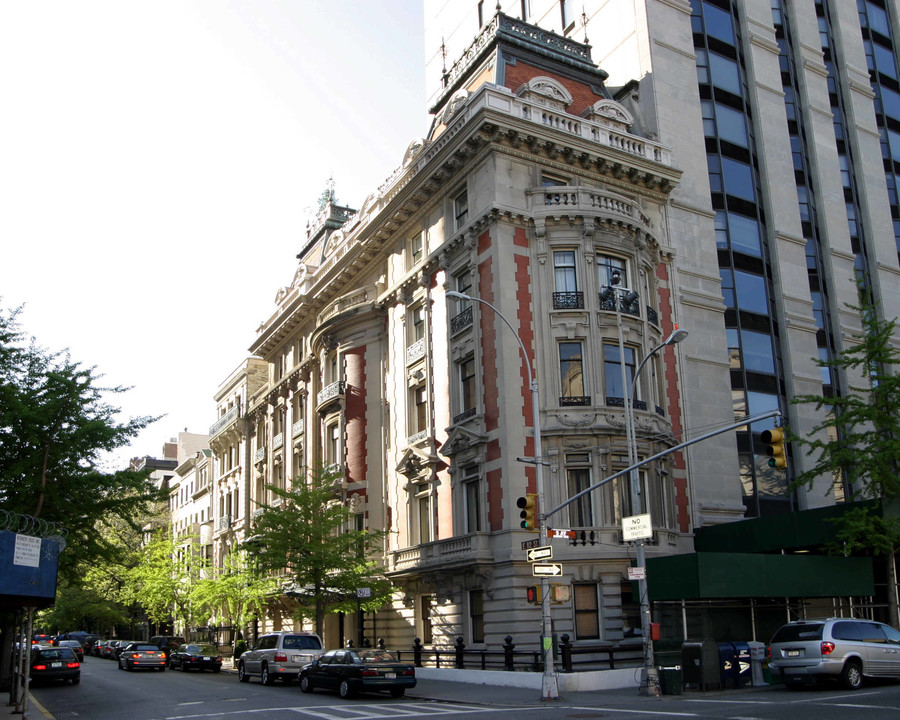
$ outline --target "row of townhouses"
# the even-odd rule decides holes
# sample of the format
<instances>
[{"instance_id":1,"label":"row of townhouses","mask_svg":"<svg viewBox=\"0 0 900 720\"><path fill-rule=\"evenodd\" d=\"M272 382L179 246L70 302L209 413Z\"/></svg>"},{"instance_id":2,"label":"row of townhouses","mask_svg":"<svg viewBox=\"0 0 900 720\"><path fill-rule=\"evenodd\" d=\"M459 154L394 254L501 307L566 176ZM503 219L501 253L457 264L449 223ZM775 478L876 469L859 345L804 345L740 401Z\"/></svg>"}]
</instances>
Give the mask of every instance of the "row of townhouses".
<instances>
[{"instance_id":1,"label":"row of townhouses","mask_svg":"<svg viewBox=\"0 0 900 720\"><path fill-rule=\"evenodd\" d=\"M763 639L783 620L809 612L882 614L897 590L896 575L867 559L823 557L818 551L830 515L853 491L831 477L792 491L790 481L811 462L791 447L785 469L770 467L760 435L774 420L755 422L664 455L684 441L777 409L796 432L807 435L822 418L811 405L792 405L795 394L844 394L857 379L817 365L844 352L858 330L856 277L860 277L888 319L900 309L900 198L900 78L897 61L898 5L888 0L686 0L425 2L428 93L433 122L427 137L411 143L396 172L359 204L326 203L285 273L272 313L257 329L247 357L219 387L207 445L185 455L173 469L172 524L201 538L202 553L215 564L253 533L253 520L273 495L319 464L336 471L335 498L353 512L353 527L386 530L380 560L397 589L393 602L365 620L366 638L406 648L418 638L426 645L500 646L507 635L536 646L541 610L525 597L535 579L524 549L535 534L521 528L517 499L540 490L543 513L640 460L636 493L626 477L614 478L547 517L547 524L575 535L550 541L568 591L551 609L553 631L579 641L618 641L641 633L640 603L632 580L636 546L623 538L622 519L649 513L653 530L644 547L652 611L665 636ZM254 630L280 629L294 624L282 602ZM327 646L346 642L345 625L333 616L325 628Z\"/></svg>"}]
</instances>

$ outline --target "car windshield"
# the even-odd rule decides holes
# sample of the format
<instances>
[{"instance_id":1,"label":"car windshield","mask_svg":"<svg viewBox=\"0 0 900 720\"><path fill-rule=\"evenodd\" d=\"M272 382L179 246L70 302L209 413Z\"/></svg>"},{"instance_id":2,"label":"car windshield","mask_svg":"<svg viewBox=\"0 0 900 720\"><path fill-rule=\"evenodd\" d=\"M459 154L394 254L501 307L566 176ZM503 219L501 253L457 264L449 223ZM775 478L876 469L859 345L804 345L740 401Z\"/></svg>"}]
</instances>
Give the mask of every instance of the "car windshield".
<instances>
[{"instance_id":1,"label":"car windshield","mask_svg":"<svg viewBox=\"0 0 900 720\"><path fill-rule=\"evenodd\" d=\"M184 651L191 654L199 654L206 655L217 654L218 650L214 646L208 645L201 645L192 644L184 646Z\"/></svg>"},{"instance_id":2,"label":"car windshield","mask_svg":"<svg viewBox=\"0 0 900 720\"><path fill-rule=\"evenodd\" d=\"M283 643L283 649L308 649L317 650L322 648L318 638L314 636L285 636Z\"/></svg>"},{"instance_id":3,"label":"car windshield","mask_svg":"<svg viewBox=\"0 0 900 720\"><path fill-rule=\"evenodd\" d=\"M820 623L803 623L801 624L791 624L783 626L778 630L772 638L771 644L787 642L813 641L822 639L824 624Z\"/></svg>"},{"instance_id":4,"label":"car windshield","mask_svg":"<svg viewBox=\"0 0 900 720\"><path fill-rule=\"evenodd\" d=\"M35 654L34 659L39 658L45 660L75 660L75 656L73 652L70 648L65 647L61 648L49 648L40 650L39 652Z\"/></svg>"},{"instance_id":5,"label":"car windshield","mask_svg":"<svg viewBox=\"0 0 900 720\"><path fill-rule=\"evenodd\" d=\"M356 662L368 663L387 662L398 662L397 657L390 652L385 650L380 650L374 649L372 650L359 650L356 654Z\"/></svg>"},{"instance_id":6,"label":"car windshield","mask_svg":"<svg viewBox=\"0 0 900 720\"><path fill-rule=\"evenodd\" d=\"M148 644L137 644L127 649L138 651L157 651L158 649L156 646Z\"/></svg>"}]
</instances>

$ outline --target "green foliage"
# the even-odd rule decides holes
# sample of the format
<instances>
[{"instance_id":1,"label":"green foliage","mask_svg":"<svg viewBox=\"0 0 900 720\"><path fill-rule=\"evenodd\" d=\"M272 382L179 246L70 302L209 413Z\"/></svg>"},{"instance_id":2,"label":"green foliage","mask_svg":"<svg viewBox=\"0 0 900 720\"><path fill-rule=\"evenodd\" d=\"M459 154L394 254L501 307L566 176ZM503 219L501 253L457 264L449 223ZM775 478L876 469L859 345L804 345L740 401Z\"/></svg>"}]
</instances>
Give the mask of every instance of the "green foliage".
<instances>
[{"instance_id":1,"label":"green foliage","mask_svg":"<svg viewBox=\"0 0 900 720\"><path fill-rule=\"evenodd\" d=\"M90 632L97 632L104 635L115 625L126 622L127 616L119 605L105 596L97 587L87 581L82 584L74 584L64 581L57 590L57 600L55 606L40 613L35 625L50 629L54 632L63 632L75 629L83 629Z\"/></svg>"},{"instance_id":2,"label":"green foliage","mask_svg":"<svg viewBox=\"0 0 900 720\"><path fill-rule=\"evenodd\" d=\"M826 546L827 553L837 555L870 554L877 556L889 556L900 548L900 523L897 518L880 515L866 507L858 507L851 510L839 518L828 521L835 524L835 539Z\"/></svg>"},{"instance_id":3,"label":"green foliage","mask_svg":"<svg viewBox=\"0 0 900 720\"><path fill-rule=\"evenodd\" d=\"M242 639L240 639L235 642L233 656L236 661L243 653L247 651L249 645Z\"/></svg>"},{"instance_id":4,"label":"green foliage","mask_svg":"<svg viewBox=\"0 0 900 720\"><path fill-rule=\"evenodd\" d=\"M96 369L83 367L64 352L50 352L26 340L18 322L19 310L6 312L0 308L0 504L5 510L38 517L64 526L68 532L66 550L60 555L60 572L75 581L77 566L103 557L112 550L103 533L97 533L94 526L106 524L109 518L133 518L159 497L146 475L123 470L110 472L100 467L105 453L125 446L155 418L139 417L120 423L117 419L119 410L106 402L106 397L127 391L122 387L102 387Z\"/></svg>"},{"instance_id":5,"label":"green foliage","mask_svg":"<svg viewBox=\"0 0 900 720\"><path fill-rule=\"evenodd\" d=\"M845 374L849 388L842 396L800 395L793 399L794 404L809 404L826 413L825 419L814 427L808 438L789 432L790 441L802 447L814 460L814 464L795 478L795 486L810 485L822 475L834 477L836 482L844 480L851 489L852 499L889 498L900 497L900 400L900 354L892 341L896 333L896 319L888 321L878 317L876 306L865 301L859 306L849 306L859 312L863 325L862 333L854 337L855 343L845 349L841 355L829 361L818 360L820 366L832 368Z\"/></svg>"},{"instance_id":6,"label":"green foliage","mask_svg":"<svg viewBox=\"0 0 900 720\"><path fill-rule=\"evenodd\" d=\"M360 602L362 609L373 612L389 601L394 588L380 571L375 559L380 553L384 532L375 530L366 531L352 529L353 514L338 500L334 490L334 477L318 468L289 491L270 488L282 501L278 506L264 506L264 511L255 523L253 541L249 548L261 571L275 575L280 574L285 578L285 594L295 600L297 617L315 621L316 630L321 636L325 613L356 611L356 590L362 587L370 588L372 596Z\"/></svg>"},{"instance_id":7,"label":"green foliage","mask_svg":"<svg viewBox=\"0 0 900 720\"><path fill-rule=\"evenodd\" d=\"M260 574L248 560L247 552L239 547L232 547L225 559L224 567L220 569L208 568L201 578L194 582L191 595L191 602L197 613L204 618L213 617L222 618L217 624L229 624L239 629L243 629L249 621L261 616L267 600L276 595L278 587L275 579Z\"/></svg>"}]
</instances>

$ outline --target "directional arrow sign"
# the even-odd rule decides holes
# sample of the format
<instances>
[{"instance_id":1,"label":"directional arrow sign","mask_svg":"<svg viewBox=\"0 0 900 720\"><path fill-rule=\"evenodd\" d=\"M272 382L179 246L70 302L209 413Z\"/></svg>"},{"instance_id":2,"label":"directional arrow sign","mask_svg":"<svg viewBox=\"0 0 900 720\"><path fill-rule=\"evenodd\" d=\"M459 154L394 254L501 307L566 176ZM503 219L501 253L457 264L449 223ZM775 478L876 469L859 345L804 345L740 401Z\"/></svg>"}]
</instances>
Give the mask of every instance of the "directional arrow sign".
<instances>
[{"instance_id":1,"label":"directional arrow sign","mask_svg":"<svg viewBox=\"0 0 900 720\"><path fill-rule=\"evenodd\" d=\"M539 577L548 576L554 577L562 575L562 568L560 564L554 563L537 563L532 565L533 576Z\"/></svg>"},{"instance_id":2,"label":"directional arrow sign","mask_svg":"<svg viewBox=\"0 0 900 720\"><path fill-rule=\"evenodd\" d=\"M552 558L552 546L541 546L527 550L527 559L532 562L539 560Z\"/></svg>"}]
</instances>

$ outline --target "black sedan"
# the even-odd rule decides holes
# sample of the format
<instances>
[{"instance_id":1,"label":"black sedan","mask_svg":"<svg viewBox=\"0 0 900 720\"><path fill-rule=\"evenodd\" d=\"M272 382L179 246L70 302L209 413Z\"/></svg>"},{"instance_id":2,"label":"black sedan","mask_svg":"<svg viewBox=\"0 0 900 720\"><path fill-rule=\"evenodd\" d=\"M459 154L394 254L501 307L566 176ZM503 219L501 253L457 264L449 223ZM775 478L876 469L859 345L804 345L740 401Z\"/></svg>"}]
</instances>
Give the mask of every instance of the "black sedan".
<instances>
[{"instance_id":1,"label":"black sedan","mask_svg":"<svg viewBox=\"0 0 900 720\"><path fill-rule=\"evenodd\" d=\"M403 696L406 689L415 687L416 682L414 665L402 662L390 651L365 648L348 648L328 651L320 658L302 669L299 676L301 690L308 693L317 688L337 690L342 698L352 697L360 692L389 691L392 697L398 698Z\"/></svg>"},{"instance_id":2,"label":"black sedan","mask_svg":"<svg viewBox=\"0 0 900 720\"><path fill-rule=\"evenodd\" d=\"M207 669L220 673L222 665L222 658L219 654L218 649L215 645L205 644L182 644L169 655L169 667L173 669L178 668L183 671L195 668L202 671Z\"/></svg>"},{"instance_id":3,"label":"black sedan","mask_svg":"<svg viewBox=\"0 0 900 720\"><path fill-rule=\"evenodd\" d=\"M80 662L84 662L84 658L85 652L80 642L76 640L61 640L57 642L57 647L67 647L71 648Z\"/></svg>"},{"instance_id":4,"label":"black sedan","mask_svg":"<svg viewBox=\"0 0 900 720\"><path fill-rule=\"evenodd\" d=\"M67 647L41 647L32 647L31 654L31 664L30 677L32 682L63 680L77 685L80 681L80 664L73 650Z\"/></svg>"}]
</instances>

